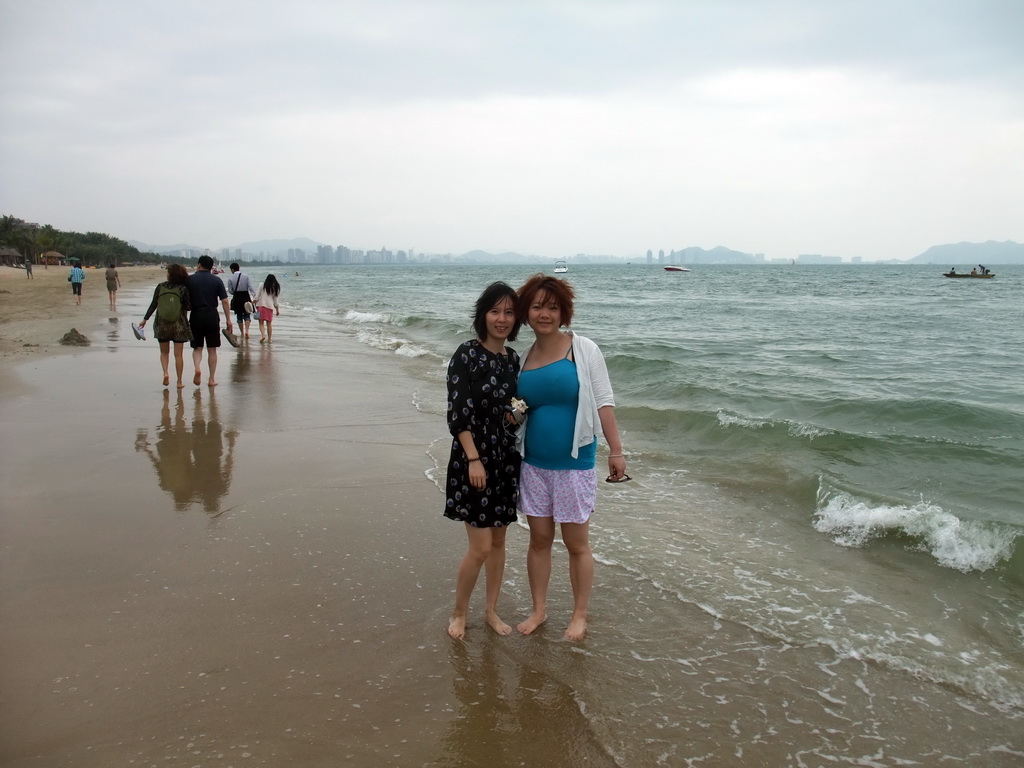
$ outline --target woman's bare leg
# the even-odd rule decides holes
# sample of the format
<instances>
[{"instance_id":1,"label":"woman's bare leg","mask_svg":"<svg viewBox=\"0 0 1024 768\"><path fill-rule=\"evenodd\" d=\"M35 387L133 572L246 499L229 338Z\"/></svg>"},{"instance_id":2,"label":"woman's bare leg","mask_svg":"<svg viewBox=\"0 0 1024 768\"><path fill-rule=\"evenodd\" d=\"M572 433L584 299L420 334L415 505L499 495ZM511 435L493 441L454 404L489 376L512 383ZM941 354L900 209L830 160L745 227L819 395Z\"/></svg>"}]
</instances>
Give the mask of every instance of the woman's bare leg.
<instances>
[{"instance_id":1,"label":"woman's bare leg","mask_svg":"<svg viewBox=\"0 0 1024 768\"><path fill-rule=\"evenodd\" d=\"M184 385L183 382L184 360L183 355L184 343L174 342L174 352L175 366L177 381L177 388L182 389Z\"/></svg>"},{"instance_id":2,"label":"woman's bare leg","mask_svg":"<svg viewBox=\"0 0 1024 768\"><path fill-rule=\"evenodd\" d=\"M159 341L160 355L160 360L163 373L163 385L167 387L169 381L168 369L169 365L170 341Z\"/></svg>"},{"instance_id":3,"label":"woman's bare leg","mask_svg":"<svg viewBox=\"0 0 1024 768\"><path fill-rule=\"evenodd\" d=\"M470 598L481 568L490 556L492 548L492 537L490 529L475 527L465 524L468 541L467 551L457 571L456 592L455 604L449 622L448 633L453 639L462 640L465 636L465 628Z\"/></svg>"},{"instance_id":4,"label":"woman's bare leg","mask_svg":"<svg viewBox=\"0 0 1024 768\"><path fill-rule=\"evenodd\" d=\"M579 641L584 638L587 627L587 615L589 599L592 588L594 575L594 561L589 541L589 522L585 523L565 523L561 525L562 537L569 554L569 571L574 599L574 610L569 624L562 638L569 641Z\"/></svg>"},{"instance_id":5,"label":"woman's bare leg","mask_svg":"<svg viewBox=\"0 0 1024 768\"><path fill-rule=\"evenodd\" d=\"M533 633L546 619L546 599L551 571L552 546L555 532L555 524L552 518L546 518L527 516L530 529L530 541L527 557L527 568L533 606L531 615L517 626L519 632L526 635Z\"/></svg>"},{"instance_id":6,"label":"woman's bare leg","mask_svg":"<svg viewBox=\"0 0 1024 768\"><path fill-rule=\"evenodd\" d=\"M509 635L512 631L512 627L506 623L498 616L497 607L502 587L506 556L505 544L507 531L507 527L496 527L490 529L492 538L491 552L485 563L486 581L486 601L485 618L488 625L499 635Z\"/></svg>"}]
</instances>

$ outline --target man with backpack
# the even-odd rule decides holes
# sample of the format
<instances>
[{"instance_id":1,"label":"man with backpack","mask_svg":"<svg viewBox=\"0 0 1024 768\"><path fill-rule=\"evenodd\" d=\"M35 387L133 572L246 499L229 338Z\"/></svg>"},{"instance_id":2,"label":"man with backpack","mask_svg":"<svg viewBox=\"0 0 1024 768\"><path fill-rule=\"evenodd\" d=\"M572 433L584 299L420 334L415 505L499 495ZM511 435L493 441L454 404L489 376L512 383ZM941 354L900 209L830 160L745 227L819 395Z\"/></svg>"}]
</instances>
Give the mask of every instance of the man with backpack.
<instances>
[{"instance_id":1,"label":"man with backpack","mask_svg":"<svg viewBox=\"0 0 1024 768\"><path fill-rule=\"evenodd\" d=\"M251 314L246 309L245 305L252 301L252 297L255 293L250 278L240 271L239 263L232 263L230 267L231 275L228 280L228 290L231 295L230 308L234 314L239 327L239 331L243 333L244 338L249 338L249 331L251 323Z\"/></svg>"},{"instance_id":2,"label":"man with backpack","mask_svg":"<svg viewBox=\"0 0 1024 768\"><path fill-rule=\"evenodd\" d=\"M194 384L199 385L201 381L201 362L204 343L207 349L209 375L208 386L213 388L217 383L215 378L218 350L221 343L221 336L217 304L221 304L227 323L227 331L231 333L233 327L227 295L223 281L212 273L213 259L207 255L199 257L197 269L189 278L189 286L191 309L189 323L193 336L191 343L195 369Z\"/></svg>"}]
</instances>

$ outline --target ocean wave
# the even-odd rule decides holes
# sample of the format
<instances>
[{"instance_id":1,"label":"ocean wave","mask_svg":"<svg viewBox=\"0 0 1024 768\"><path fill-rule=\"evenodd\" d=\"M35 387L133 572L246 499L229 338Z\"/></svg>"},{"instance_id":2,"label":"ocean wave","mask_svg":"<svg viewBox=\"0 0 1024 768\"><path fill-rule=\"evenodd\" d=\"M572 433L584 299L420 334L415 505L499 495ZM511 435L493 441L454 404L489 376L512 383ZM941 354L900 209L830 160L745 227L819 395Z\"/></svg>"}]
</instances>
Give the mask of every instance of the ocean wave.
<instances>
[{"instance_id":1,"label":"ocean wave","mask_svg":"<svg viewBox=\"0 0 1024 768\"><path fill-rule=\"evenodd\" d=\"M837 544L848 547L861 547L872 540L892 535L911 537L919 548L931 554L939 564L965 572L989 570L1012 557L1016 540L1022 533L1010 526L978 521L965 521L933 504L923 501L912 506L879 504L873 505L844 492L830 490L822 483L819 490L814 526L816 530L832 537Z\"/></svg>"},{"instance_id":2,"label":"ocean wave","mask_svg":"<svg viewBox=\"0 0 1024 768\"><path fill-rule=\"evenodd\" d=\"M355 335L359 342L380 350L391 351L400 356L415 358L434 355L433 352L406 339L389 336L372 330L361 330Z\"/></svg>"},{"instance_id":3,"label":"ocean wave","mask_svg":"<svg viewBox=\"0 0 1024 768\"><path fill-rule=\"evenodd\" d=\"M345 314L345 320L355 323L367 324L374 323L390 323L392 318L388 315L383 313L363 312L352 310L348 310Z\"/></svg>"},{"instance_id":4,"label":"ocean wave","mask_svg":"<svg viewBox=\"0 0 1024 768\"><path fill-rule=\"evenodd\" d=\"M773 419L744 416L730 413L721 408L716 415L719 424L724 427L737 427L749 429L760 429L784 426L787 432L791 437L811 439L833 435L834 431L811 424L784 420L778 421Z\"/></svg>"}]
</instances>

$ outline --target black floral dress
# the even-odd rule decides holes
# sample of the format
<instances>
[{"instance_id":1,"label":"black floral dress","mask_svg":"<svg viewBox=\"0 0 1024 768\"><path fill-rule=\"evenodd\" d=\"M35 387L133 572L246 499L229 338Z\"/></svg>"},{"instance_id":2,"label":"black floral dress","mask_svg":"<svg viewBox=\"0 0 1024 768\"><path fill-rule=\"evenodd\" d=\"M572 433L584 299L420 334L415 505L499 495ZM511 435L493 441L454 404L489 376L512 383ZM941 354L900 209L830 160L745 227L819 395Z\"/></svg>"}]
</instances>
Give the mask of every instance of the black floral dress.
<instances>
[{"instance_id":1,"label":"black floral dress","mask_svg":"<svg viewBox=\"0 0 1024 768\"><path fill-rule=\"evenodd\" d=\"M505 423L511 399L516 395L516 384L520 366L519 356L515 351L506 347L507 354L501 355L488 351L477 339L465 342L457 349L448 366L447 379L448 398L447 409L448 426L453 438L447 472L445 516L475 527L501 527L515 522L521 457L516 453L514 427ZM456 435L465 430L470 431L487 475L486 488L478 490L469 485L467 457Z\"/></svg>"}]
</instances>

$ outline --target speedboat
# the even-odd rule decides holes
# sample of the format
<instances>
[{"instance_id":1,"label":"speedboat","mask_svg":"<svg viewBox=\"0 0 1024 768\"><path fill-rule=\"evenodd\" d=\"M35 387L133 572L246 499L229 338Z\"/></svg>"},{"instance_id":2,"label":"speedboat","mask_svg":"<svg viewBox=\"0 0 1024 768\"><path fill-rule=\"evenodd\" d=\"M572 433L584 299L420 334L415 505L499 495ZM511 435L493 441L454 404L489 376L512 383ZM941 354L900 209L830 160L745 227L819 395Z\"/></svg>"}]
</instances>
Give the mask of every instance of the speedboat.
<instances>
[{"instance_id":1,"label":"speedboat","mask_svg":"<svg viewBox=\"0 0 1024 768\"><path fill-rule=\"evenodd\" d=\"M568 268L567 264L565 260L557 260L555 263L554 271L556 274L560 273L564 273L568 272Z\"/></svg>"},{"instance_id":2,"label":"speedboat","mask_svg":"<svg viewBox=\"0 0 1024 768\"><path fill-rule=\"evenodd\" d=\"M677 272L687 272L691 271L690 269L682 266L676 265L668 265L664 266L664 271Z\"/></svg>"}]
</instances>

